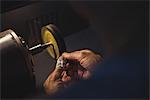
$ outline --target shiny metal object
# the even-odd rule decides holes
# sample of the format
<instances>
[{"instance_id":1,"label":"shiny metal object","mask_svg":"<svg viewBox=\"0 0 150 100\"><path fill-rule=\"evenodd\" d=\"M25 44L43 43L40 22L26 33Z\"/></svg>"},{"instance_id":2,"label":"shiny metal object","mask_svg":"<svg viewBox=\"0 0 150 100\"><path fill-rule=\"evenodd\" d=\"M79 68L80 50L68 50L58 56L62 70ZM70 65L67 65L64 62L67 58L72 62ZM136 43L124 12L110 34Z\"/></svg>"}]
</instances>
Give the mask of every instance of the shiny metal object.
<instances>
[{"instance_id":1,"label":"shiny metal object","mask_svg":"<svg viewBox=\"0 0 150 100\"><path fill-rule=\"evenodd\" d=\"M35 93L35 79L33 67L34 65L32 57L36 54L41 52L47 48L50 55L52 57L55 59L58 59L61 54L62 53L66 50L65 47L64 41L63 40L58 34L58 32L54 26L55 25L49 25L44 28L42 28L42 32L44 35L45 42L44 40L43 42L45 43L36 44L38 45L29 48L24 39L16 35L16 33L12 30L10 29L3 32L0 32L0 55L2 59L1 60L1 81L2 79L1 86L1 97L4 98L15 98L26 97ZM60 65L61 63L65 64L61 61L59 61L59 65L59 66L63 67L65 65ZM46 31L46 35L45 33Z\"/></svg>"},{"instance_id":2,"label":"shiny metal object","mask_svg":"<svg viewBox=\"0 0 150 100\"><path fill-rule=\"evenodd\" d=\"M10 30L6 30L6 31L0 33L0 54L2 59L1 60L1 94L2 98L16 98L25 96L31 94L35 89L35 81L34 77L33 66L32 55L28 52L28 48L23 44L22 45L22 40L16 35L14 31Z\"/></svg>"},{"instance_id":3,"label":"shiny metal object","mask_svg":"<svg viewBox=\"0 0 150 100\"><path fill-rule=\"evenodd\" d=\"M29 49L29 50L33 55L41 52L45 49L51 45L53 45L49 42L44 44L39 44L30 48Z\"/></svg>"},{"instance_id":4,"label":"shiny metal object","mask_svg":"<svg viewBox=\"0 0 150 100\"><path fill-rule=\"evenodd\" d=\"M63 68L63 70L66 66L67 62L67 60L66 60L61 57L60 57L57 59L56 68Z\"/></svg>"}]
</instances>

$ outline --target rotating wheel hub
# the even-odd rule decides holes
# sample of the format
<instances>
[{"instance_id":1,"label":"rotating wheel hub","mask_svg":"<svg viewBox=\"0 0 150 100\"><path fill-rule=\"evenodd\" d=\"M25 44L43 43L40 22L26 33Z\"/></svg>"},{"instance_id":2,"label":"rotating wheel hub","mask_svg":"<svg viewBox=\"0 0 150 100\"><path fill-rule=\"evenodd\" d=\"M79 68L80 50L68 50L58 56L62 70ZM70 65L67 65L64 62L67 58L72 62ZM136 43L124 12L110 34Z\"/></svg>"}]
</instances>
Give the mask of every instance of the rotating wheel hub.
<instances>
[{"instance_id":1,"label":"rotating wheel hub","mask_svg":"<svg viewBox=\"0 0 150 100\"><path fill-rule=\"evenodd\" d=\"M42 27L41 31L41 35L44 45L46 43L50 43L49 47L47 47L47 50L51 57L55 59L58 59L61 54L65 51L66 51L66 49L64 41L61 36L60 32L57 28L57 27L51 24L48 25L43 27Z\"/></svg>"}]
</instances>

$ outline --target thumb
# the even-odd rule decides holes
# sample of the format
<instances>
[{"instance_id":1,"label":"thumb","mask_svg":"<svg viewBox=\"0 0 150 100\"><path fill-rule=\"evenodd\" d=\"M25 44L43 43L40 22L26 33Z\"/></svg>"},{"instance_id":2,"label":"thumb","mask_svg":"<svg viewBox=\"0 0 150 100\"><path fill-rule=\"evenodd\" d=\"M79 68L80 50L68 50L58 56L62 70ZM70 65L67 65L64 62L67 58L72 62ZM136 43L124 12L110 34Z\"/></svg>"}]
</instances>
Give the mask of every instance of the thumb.
<instances>
[{"instance_id":1,"label":"thumb","mask_svg":"<svg viewBox=\"0 0 150 100\"><path fill-rule=\"evenodd\" d=\"M52 78L53 80L57 80L57 79L61 78L61 75L63 71L63 69L59 67L56 67L52 74L53 77Z\"/></svg>"}]
</instances>

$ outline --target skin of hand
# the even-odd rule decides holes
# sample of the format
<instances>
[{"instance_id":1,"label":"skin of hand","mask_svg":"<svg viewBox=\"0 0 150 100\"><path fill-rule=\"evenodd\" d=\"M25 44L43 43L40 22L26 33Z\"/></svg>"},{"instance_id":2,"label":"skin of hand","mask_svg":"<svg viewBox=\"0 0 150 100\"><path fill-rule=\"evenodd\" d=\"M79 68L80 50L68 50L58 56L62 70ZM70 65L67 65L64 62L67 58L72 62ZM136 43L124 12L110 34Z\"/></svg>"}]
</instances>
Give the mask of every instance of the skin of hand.
<instances>
[{"instance_id":1,"label":"skin of hand","mask_svg":"<svg viewBox=\"0 0 150 100\"><path fill-rule=\"evenodd\" d=\"M95 65L100 62L101 62L103 58L102 59L101 55L97 54L90 50L79 50L81 51L76 51L69 53L63 53L62 56L65 60L66 59L79 63L76 67L74 64L74 67L78 68L76 69L78 74L79 78L86 79L90 78L93 70L95 69Z\"/></svg>"},{"instance_id":2,"label":"skin of hand","mask_svg":"<svg viewBox=\"0 0 150 100\"><path fill-rule=\"evenodd\" d=\"M102 59L102 57L100 55L96 54L93 52L89 50L79 50L81 51L76 51L69 53L63 53L61 57L64 59L70 60L68 61L70 62L66 64L66 68L62 69L61 67L57 67L56 65L56 67L52 73L50 74L46 80L43 85L46 93L49 95L52 95L56 93L62 89L63 88L68 87L68 86L72 80L78 80L78 78L84 79L88 79L91 75L92 70L94 70L94 65L101 61Z\"/></svg>"},{"instance_id":3,"label":"skin of hand","mask_svg":"<svg viewBox=\"0 0 150 100\"><path fill-rule=\"evenodd\" d=\"M70 76L67 76L66 71L65 71L61 68L60 67L56 67L54 70L48 77L44 83L43 86L46 93L46 94L51 95L55 94L63 88L67 86L66 85L70 82L71 78Z\"/></svg>"}]
</instances>

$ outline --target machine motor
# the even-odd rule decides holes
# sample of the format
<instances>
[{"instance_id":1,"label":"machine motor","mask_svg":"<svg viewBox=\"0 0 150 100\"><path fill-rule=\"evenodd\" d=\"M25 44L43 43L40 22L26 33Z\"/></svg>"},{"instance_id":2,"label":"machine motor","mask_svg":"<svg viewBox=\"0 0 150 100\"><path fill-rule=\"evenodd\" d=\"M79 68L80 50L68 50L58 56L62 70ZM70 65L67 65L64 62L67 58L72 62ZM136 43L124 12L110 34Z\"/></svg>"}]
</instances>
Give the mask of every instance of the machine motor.
<instances>
[{"instance_id":1,"label":"machine motor","mask_svg":"<svg viewBox=\"0 0 150 100\"><path fill-rule=\"evenodd\" d=\"M35 92L35 82L33 66L34 66L32 56L42 51L47 48L48 51L51 57L52 57L55 59L57 59L60 55L62 53L65 51L65 46L64 42L62 38L59 34L57 30L54 25L50 24L42 28L42 37L44 43L39 44L33 47L29 48L25 41L21 37L17 36L15 32L14 31L10 29L0 33L0 45L1 65L1 84L2 90L1 97L4 98L16 98L25 97L31 95Z\"/></svg>"}]
</instances>

